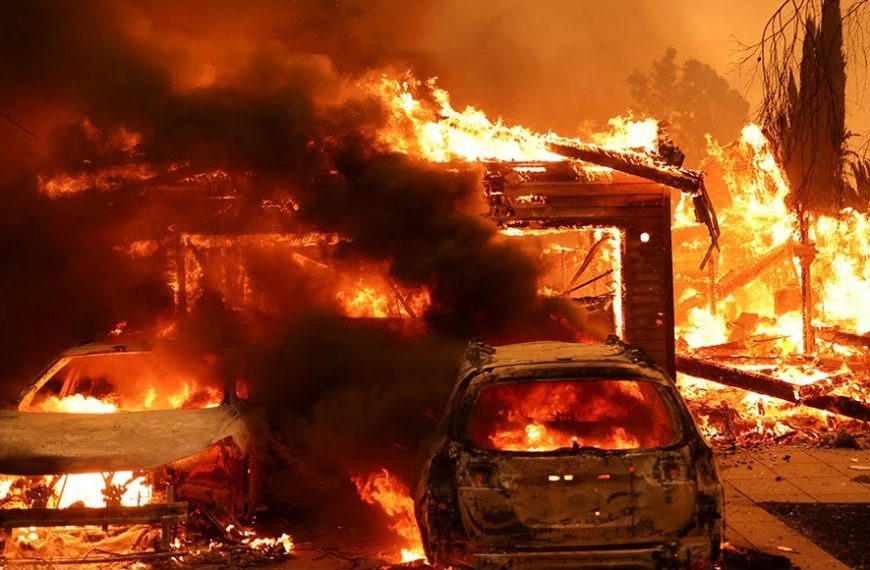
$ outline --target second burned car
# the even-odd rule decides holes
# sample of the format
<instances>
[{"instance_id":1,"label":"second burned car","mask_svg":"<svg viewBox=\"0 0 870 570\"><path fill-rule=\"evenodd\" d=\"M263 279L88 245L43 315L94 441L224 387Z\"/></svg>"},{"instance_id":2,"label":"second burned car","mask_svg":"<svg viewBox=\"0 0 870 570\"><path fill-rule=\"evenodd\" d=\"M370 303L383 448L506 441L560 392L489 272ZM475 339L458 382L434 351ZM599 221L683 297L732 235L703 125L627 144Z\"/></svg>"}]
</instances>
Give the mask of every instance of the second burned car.
<instances>
[{"instance_id":1,"label":"second burned car","mask_svg":"<svg viewBox=\"0 0 870 570\"><path fill-rule=\"evenodd\" d=\"M614 340L603 344L589 345L555 342L536 342L494 347L471 344L416 491L417 516L429 560L439 567L510 568L711 568L718 556L722 533L722 489L709 445L702 438L672 380L641 351Z\"/></svg>"}]
</instances>

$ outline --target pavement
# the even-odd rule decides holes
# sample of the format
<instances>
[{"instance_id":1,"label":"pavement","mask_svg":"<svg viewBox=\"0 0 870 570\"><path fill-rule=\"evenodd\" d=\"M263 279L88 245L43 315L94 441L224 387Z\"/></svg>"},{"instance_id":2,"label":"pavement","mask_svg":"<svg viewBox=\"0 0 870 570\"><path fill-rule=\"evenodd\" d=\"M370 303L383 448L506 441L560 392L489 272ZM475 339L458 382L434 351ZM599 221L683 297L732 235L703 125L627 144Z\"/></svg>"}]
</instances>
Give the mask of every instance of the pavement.
<instances>
[{"instance_id":1,"label":"pavement","mask_svg":"<svg viewBox=\"0 0 870 570\"><path fill-rule=\"evenodd\" d=\"M848 570L849 568L818 546L786 525L761 507L758 503L769 502L835 503L870 503L870 451L858 450L804 448L784 446L762 450L743 450L719 454L718 463L725 488L726 508L726 539L734 545L789 557L795 565L807 570Z\"/></svg>"},{"instance_id":2,"label":"pavement","mask_svg":"<svg viewBox=\"0 0 870 570\"><path fill-rule=\"evenodd\" d=\"M847 566L817 545L782 522L758 504L766 502L842 503L870 503L870 451L778 446L762 450L742 450L717 452L717 462L725 488L726 508L725 512L726 538L732 545L790 558L795 566L803 570L850 570ZM343 568L362 570L374 569L378 563L363 553L350 553L345 547L328 550L311 545L309 550L303 546L293 559L271 568L299 570L333 570Z\"/></svg>"}]
</instances>

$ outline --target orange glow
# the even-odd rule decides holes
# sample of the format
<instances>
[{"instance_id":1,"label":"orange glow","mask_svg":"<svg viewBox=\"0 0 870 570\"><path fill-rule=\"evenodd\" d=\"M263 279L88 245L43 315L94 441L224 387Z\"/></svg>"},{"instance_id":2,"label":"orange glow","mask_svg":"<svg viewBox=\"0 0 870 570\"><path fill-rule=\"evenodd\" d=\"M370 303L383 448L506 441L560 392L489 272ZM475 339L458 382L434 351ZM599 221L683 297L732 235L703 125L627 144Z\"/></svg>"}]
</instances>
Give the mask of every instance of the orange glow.
<instances>
[{"instance_id":1,"label":"orange glow","mask_svg":"<svg viewBox=\"0 0 870 570\"><path fill-rule=\"evenodd\" d=\"M380 506L393 521L390 527L401 539L400 555L396 559L404 563L419 560L425 560L425 556L420 533L414 513L414 503L409 493L407 486L397 479L385 468L364 478L362 476L352 477L353 481L361 498L367 503Z\"/></svg>"},{"instance_id":2,"label":"orange glow","mask_svg":"<svg viewBox=\"0 0 870 570\"><path fill-rule=\"evenodd\" d=\"M470 106L460 111L453 108L448 93L437 86L435 79L422 81L408 75L400 79L385 76L371 80L365 86L367 91L381 100L391 113L387 126L378 133L381 143L387 148L435 162L495 160L502 161L564 161L564 157L548 151L546 145L555 135L536 133L521 126L509 126L500 119L492 120L482 111ZM636 120L630 117L618 117L610 120L608 132L594 134L590 136L592 142L611 149L649 151L655 149L658 133L657 121L647 118Z\"/></svg>"},{"instance_id":3,"label":"orange glow","mask_svg":"<svg viewBox=\"0 0 870 570\"><path fill-rule=\"evenodd\" d=\"M674 437L673 424L667 408L655 387L647 382L623 380L572 380L495 384L483 390L478 399L469 426L469 435L474 446L485 449L541 452L580 447L595 447L601 449L634 449L668 444Z\"/></svg>"}]
</instances>

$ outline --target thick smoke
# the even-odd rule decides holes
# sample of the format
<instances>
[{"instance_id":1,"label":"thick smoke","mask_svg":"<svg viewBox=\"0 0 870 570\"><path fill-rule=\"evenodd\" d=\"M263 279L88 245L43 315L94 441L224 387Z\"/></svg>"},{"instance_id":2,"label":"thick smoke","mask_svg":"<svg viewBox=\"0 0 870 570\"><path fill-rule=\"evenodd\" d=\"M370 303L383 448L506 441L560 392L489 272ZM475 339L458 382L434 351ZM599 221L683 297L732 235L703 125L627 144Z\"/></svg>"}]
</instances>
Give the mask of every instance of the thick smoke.
<instances>
[{"instance_id":1,"label":"thick smoke","mask_svg":"<svg viewBox=\"0 0 870 570\"><path fill-rule=\"evenodd\" d=\"M474 334L501 341L567 334L551 316L560 308L536 299L536 262L499 239L495 226L479 216L480 172L450 172L378 148L372 138L386 114L354 87L356 73L413 56L410 38L428 9L422 2L417 12L388 3L351 2L323 11L319 2L256 4L248 14L230 2L192 4L83 2L5 3L0 14L0 75L9 89L0 94L4 143L2 193L5 204L0 242L6 269L0 281L0 366L6 398L25 385L27 377L56 352L79 341L100 336L122 320L141 330L172 313L172 296L160 256L130 259L130 245L146 239L165 246L175 231L337 231L351 240L337 249L336 263L381 267L398 284L428 287L433 302L423 321L411 325L341 318L327 276L305 271L281 257L249 256L246 268L268 311L240 315L226 307L216 293L207 291L188 318L178 325L179 342L193 350L217 354L227 376L245 380L253 403L262 406L275 431L272 497L288 502L323 491L353 495L347 475L387 465L408 477L421 436L432 428L454 380L454 366L464 340ZM118 176L104 188L50 199L39 185L57 176L84 176L87 180L134 165L168 181L176 173L223 171L243 174L235 190L235 214L216 222L213 208ZM260 203L291 198L301 209L291 216L265 216ZM278 496L290 477L297 482L293 496ZM275 22L268 35L256 35L268 20Z\"/></svg>"}]
</instances>

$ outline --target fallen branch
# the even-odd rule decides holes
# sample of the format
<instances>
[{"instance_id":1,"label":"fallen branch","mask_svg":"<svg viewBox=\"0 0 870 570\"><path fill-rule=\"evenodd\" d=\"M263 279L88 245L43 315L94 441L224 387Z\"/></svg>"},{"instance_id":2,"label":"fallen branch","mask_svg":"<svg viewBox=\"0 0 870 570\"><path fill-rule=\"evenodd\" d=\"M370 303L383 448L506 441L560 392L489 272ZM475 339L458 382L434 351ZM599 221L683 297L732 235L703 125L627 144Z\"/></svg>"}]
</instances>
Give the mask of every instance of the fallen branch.
<instances>
[{"instance_id":1,"label":"fallen branch","mask_svg":"<svg viewBox=\"0 0 870 570\"><path fill-rule=\"evenodd\" d=\"M870 350L870 335L855 334L842 331L834 327L813 327L818 337L829 342L863 349Z\"/></svg>"}]
</instances>

